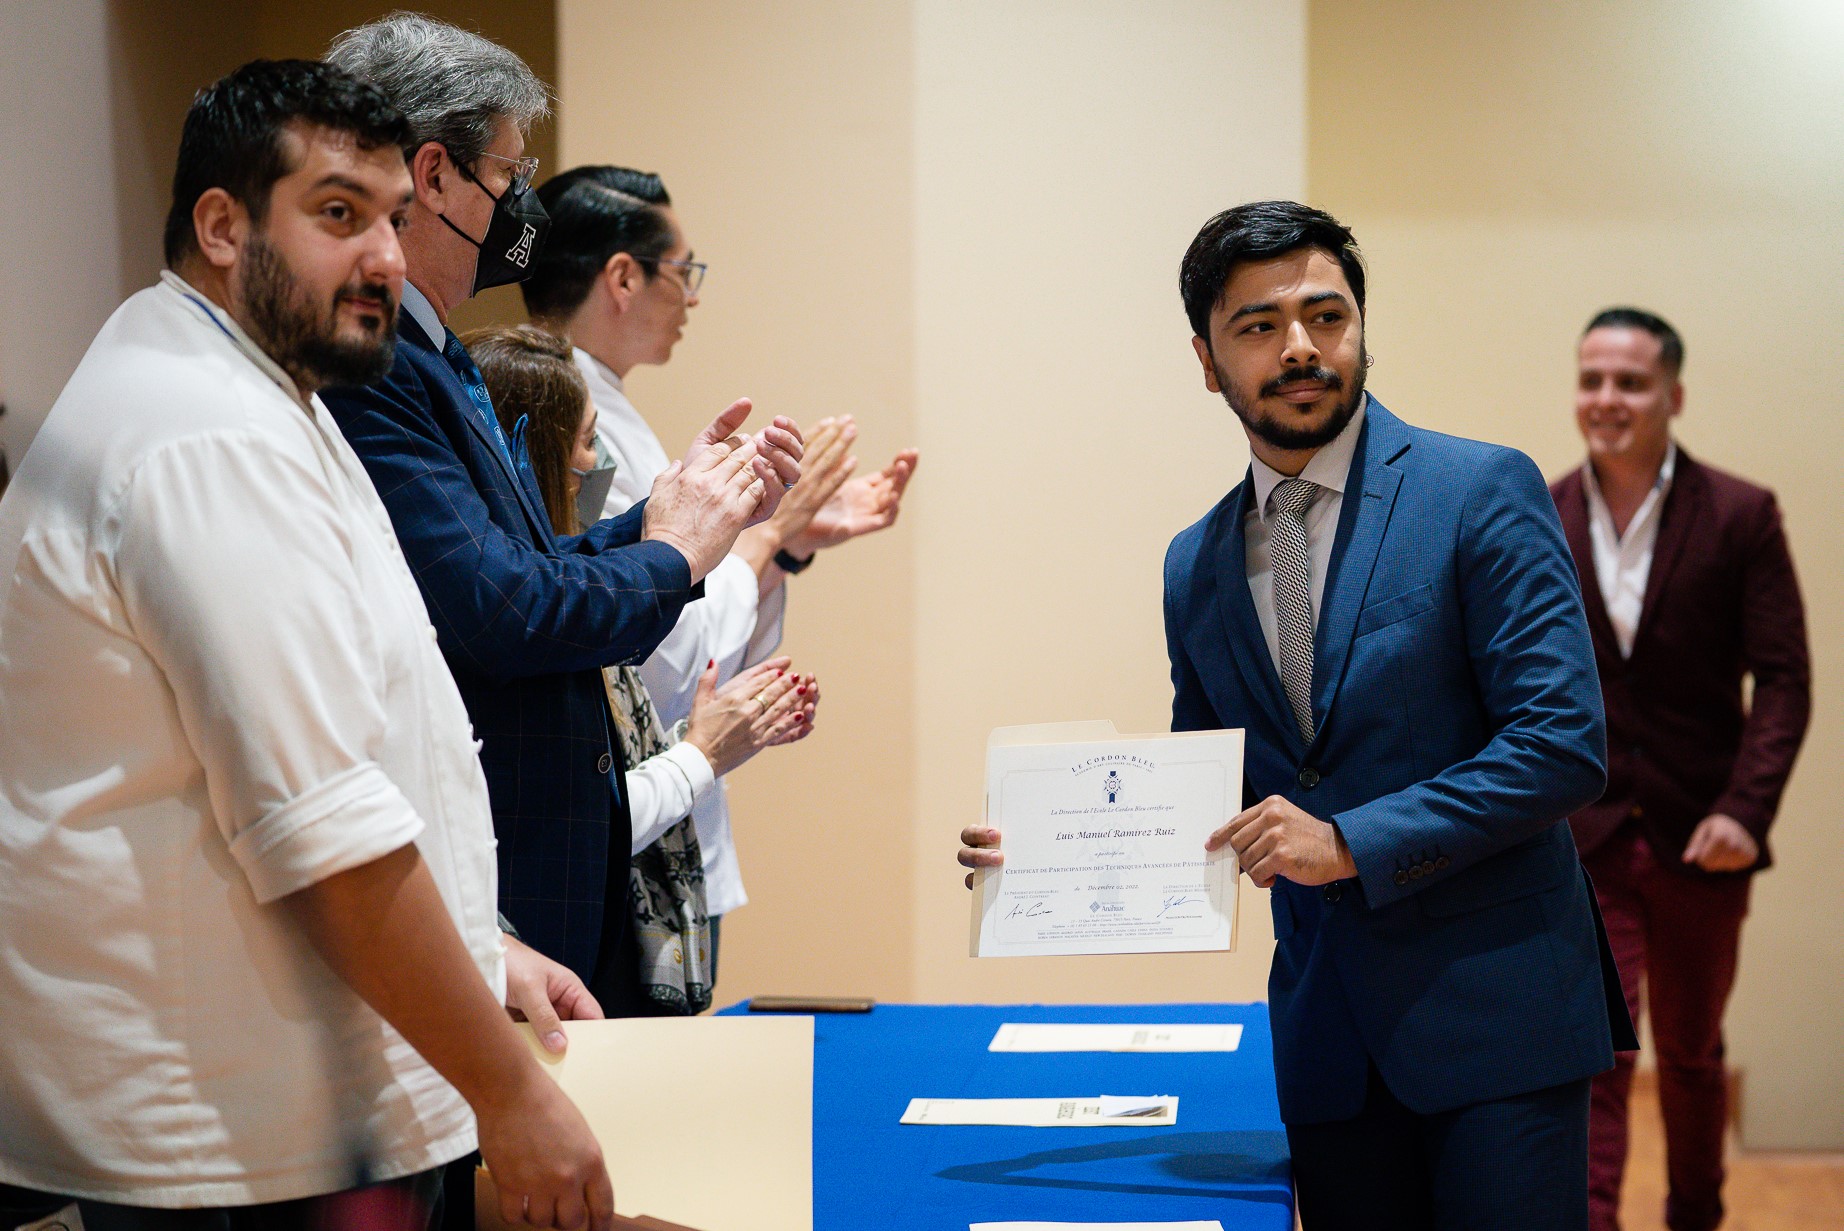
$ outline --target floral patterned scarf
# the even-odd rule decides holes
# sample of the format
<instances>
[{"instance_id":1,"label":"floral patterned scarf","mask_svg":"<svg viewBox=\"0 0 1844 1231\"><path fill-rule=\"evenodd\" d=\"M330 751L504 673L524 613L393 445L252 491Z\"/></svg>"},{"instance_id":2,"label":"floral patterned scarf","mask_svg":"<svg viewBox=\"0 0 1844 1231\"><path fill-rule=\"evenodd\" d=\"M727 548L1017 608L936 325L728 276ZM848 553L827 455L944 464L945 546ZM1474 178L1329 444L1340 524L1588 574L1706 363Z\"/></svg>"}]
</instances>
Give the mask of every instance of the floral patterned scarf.
<instances>
[{"instance_id":1,"label":"floral patterned scarf","mask_svg":"<svg viewBox=\"0 0 1844 1231\"><path fill-rule=\"evenodd\" d=\"M687 815L631 861L629 875L630 910L639 952L641 980L654 1011L660 1015L694 1015L710 1007L713 983L711 929L707 913L702 857L692 820ZM604 668L605 684L629 766L635 766L670 747L641 678L632 667Z\"/></svg>"}]
</instances>

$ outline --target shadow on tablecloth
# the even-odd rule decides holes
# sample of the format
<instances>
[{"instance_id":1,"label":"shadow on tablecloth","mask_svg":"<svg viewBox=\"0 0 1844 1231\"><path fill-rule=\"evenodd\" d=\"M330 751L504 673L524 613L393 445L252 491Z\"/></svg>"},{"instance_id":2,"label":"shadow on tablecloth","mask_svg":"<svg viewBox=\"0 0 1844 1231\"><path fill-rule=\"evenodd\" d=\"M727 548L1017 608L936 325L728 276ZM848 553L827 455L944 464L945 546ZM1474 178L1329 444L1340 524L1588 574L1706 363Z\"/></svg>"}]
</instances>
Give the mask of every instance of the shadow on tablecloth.
<instances>
[{"instance_id":1,"label":"shadow on tablecloth","mask_svg":"<svg viewBox=\"0 0 1844 1231\"><path fill-rule=\"evenodd\" d=\"M1035 1152L1008 1159L957 1165L935 1173L937 1178L961 1182L1173 1197L1236 1197L1245 1201L1289 1203L1290 1171L1285 1133L1275 1129L1140 1136L1125 1140ZM1088 1175L1049 1174L1058 1168L1082 1168ZM1095 1175L1097 1169L1117 1171L1115 1175Z\"/></svg>"}]
</instances>

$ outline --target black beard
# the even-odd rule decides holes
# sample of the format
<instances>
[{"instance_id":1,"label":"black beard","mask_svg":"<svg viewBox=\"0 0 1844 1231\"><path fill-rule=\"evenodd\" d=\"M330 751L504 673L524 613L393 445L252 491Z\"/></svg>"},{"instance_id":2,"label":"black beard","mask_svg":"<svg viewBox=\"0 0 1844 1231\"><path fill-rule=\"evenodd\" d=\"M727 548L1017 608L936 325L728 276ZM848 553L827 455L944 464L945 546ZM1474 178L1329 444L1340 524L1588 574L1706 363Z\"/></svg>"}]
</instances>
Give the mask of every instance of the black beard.
<instances>
[{"instance_id":1,"label":"black beard","mask_svg":"<svg viewBox=\"0 0 1844 1231\"><path fill-rule=\"evenodd\" d=\"M383 284L352 283L338 291L325 311L318 310L303 291L284 257L258 232L246 244L241 280L240 313L254 341L308 393L333 385L367 385L388 373L394 359L396 302ZM343 300L355 297L375 298L380 302L383 325L378 337L360 342L339 336L336 311Z\"/></svg>"},{"instance_id":2,"label":"black beard","mask_svg":"<svg viewBox=\"0 0 1844 1231\"><path fill-rule=\"evenodd\" d=\"M1315 428L1300 427L1256 414L1253 398L1245 406L1239 391L1220 366L1216 368L1218 382L1226 403L1248 430L1264 442L1278 450L1295 451L1320 448L1334 440L1350 422L1364 394L1368 363L1367 351L1360 345L1359 360L1349 394L1324 424ZM1323 383L1329 392L1335 393L1344 387L1344 380L1327 367L1311 367L1290 372L1265 383L1258 392L1258 397L1271 396L1285 384L1306 380Z\"/></svg>"}]
</instances>

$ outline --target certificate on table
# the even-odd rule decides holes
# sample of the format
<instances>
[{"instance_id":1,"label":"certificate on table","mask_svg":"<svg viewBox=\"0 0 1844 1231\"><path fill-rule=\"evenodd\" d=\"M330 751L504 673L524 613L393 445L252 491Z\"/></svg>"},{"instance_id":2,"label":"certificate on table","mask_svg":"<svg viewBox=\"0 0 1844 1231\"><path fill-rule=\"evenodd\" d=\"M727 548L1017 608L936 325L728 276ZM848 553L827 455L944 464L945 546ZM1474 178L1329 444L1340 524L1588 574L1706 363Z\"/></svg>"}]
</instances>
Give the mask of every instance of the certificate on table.
<instances>
[{"instance_id":1,"label":"certificate on table","mask_svg":"<svg viewBox=\"0 0 1844 1231\"><path fill-rule=\"evenodd\" d=\"M1083 1098L1005 1098L983 1099L943 1098L912 1098L900 1120L904 1125L1009 1126L1032 1127L1090 1127L1105 1126L1156 1127L1176 1125L1179 1099L1175 1096L1102 1096Z\"/></svg>"},{"instance_id":2,"label":"certificate on table","mask_svg":"<svg viewBox=\"0 0 1844 1231\"><path fill-rule=\"evenodd\" d=\"M987 1047L990 1052L1114 1052L1163 1052L1167 1053L1232 1052L1238 1049L1243 1027L1239 1024L1186 1024L1154 1025L1107 1023L1011 1023L1003 1023Z\"/></svg>"},{"instance_id":3,"label":"certificate on table","mask_svg":"<svg viewBox=\"0 0 1844 1231\"><path fill-rule=\"evenodd\" d=\"M999 728L988 742L986 824L1001 830L1006 864L976 877L970 951L976 957L1222 951L1234 948L1238 876L1233 851L1204 852L1205 838L1241 810L1243 731L1237 730L1122 736L1106 721Z\"/></svg>"},{"instance_id":4,"label":"certificate on table","mask_svg":"<svg viewBox=\"0 0 1844 1231\"><path fill-rule=\"evenodd\" d=\"M1220 1220L1203 1221L1112 1223L1022 1222L995 1222L970 1224L969 1231L1225 1231Z\"/></svg>"}]
</instances>

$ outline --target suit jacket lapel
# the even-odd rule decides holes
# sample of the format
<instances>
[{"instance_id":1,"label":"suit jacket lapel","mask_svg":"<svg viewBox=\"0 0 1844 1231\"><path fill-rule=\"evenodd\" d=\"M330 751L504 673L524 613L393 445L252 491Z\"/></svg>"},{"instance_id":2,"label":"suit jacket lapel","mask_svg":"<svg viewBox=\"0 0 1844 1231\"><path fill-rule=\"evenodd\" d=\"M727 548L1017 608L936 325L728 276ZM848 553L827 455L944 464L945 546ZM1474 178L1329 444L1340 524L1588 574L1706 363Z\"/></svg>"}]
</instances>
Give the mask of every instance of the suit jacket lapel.
<instances>
[{"instance_id":1,"label":"suit jacket lapel","mask_svg":"<svg viewBox=\"0 0 1844 1231\"><path fill-rule=\"evenodd\" d=\"M399 318L399 334L410 333L414 341L435 353L461 390L462 418L484 452L492 457L514 492L539 545L549 550L556 533L535 494L529 490L522 474L500 446L499 440L484 423L477 407L461 382L460 376L452 371L439 343L427 337L420 325L408 312L401 312Z\"/></svg>"},{"instance_id":2,"label":"suit jacket lapel","mask_svg":"<svg viewBox=\"0 0 1844 1231\"><path fill-rule=\"evenodd\" d=\"M1611 623L1600 588L1592 541L1585 484L1578 471L1563 480L1558 512L1577 572L1587 621L1599 656L1604 662L1617 662L1621 659L1617 637Z\"/></svg>"},{"instance_id":3,"label":"suit jacket lapel","mask_svg":"<svg viewBox=\"0 0 1844 1231\"><path fill-rule=\"evenodd\" d=\"M502 472L508 475L538 544L549 551L557 533L530 483L525 482L525 474L508 460L498 441L479 420L479 414L471 414L467 416L470 427L497 461Z\"/></svg>"},{"instance_id":4,"label":"suit jacket lapel","mask_svg":"<svg viewBox=\"0 0 1844 1231\"><path fill-rule=\"evenodd\" d=\"M1377 561L1402 480L1402 472L1389 464L1410 446L1406 427L1372 396L1347 480L1315 635L1313 682L1315 729L1323 732L1346 667L1358 617Z\"/></svg>"},{"instance_id":5,"label":"suit jacket lapel","mask_svg":"<svg viewBox=\"0 0 1844 1231\"><path fill-rule=\"evenodd\" d=\"M1250 592L1246 557L1245 524L1252 507L1253 479L1246 474L1233 502L1228 502L1223 511L1225 521L1217 538L1217 578L1218 606L1227 640L1239 670L1249 690L1297 753L1303 749Z\"/></svg>"},{"instance_id":6,"label":"suit jacket lapel","mask_svg":"<svg viewBox=\"0 0 1844 1231\"><path fill-rule=\"evenodd\" d=\"M1701 468L1679 448L1673 480L1660 511L1660 522L1634 642L1636 648L1652 623L1661 604L1661 596L1682 556L1700 512L1704 493Z\"/></svg>"}]
</instances>

